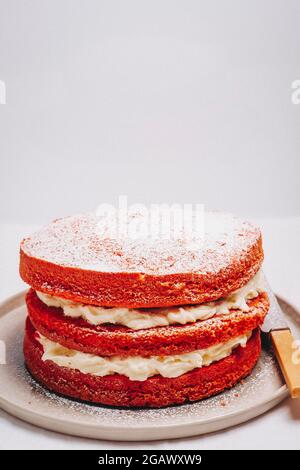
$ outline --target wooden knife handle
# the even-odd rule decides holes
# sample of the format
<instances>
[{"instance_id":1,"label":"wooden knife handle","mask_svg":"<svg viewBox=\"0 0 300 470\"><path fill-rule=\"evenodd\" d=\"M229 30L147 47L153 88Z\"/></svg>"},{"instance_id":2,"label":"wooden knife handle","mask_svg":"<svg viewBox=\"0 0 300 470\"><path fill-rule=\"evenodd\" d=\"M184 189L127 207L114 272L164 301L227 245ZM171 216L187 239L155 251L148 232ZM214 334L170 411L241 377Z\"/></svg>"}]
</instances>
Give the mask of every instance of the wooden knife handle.
<instances>
[{"instance_id":1,"label":"wooden knife handle","mask_svg":"<svg viewBox=\"0 0 300 470\"><path fill-rule=\"evenodd\" d=\"M300 398L300 353L289 329L283 329L281 330L272 330L270 334L275 353L289 390L292 398Z\"/></svg>"}]
</instances>

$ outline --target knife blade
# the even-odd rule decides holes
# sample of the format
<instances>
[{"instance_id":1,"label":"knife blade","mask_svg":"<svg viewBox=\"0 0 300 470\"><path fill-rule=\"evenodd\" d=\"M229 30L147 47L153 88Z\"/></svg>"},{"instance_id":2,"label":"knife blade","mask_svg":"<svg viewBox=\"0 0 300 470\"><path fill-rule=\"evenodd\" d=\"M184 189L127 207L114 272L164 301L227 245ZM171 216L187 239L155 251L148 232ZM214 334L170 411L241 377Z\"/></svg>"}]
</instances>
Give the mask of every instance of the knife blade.
<instances>
[{"instance_id":1,"label":"knife blade","mask_svg":"<svg viewBox=\"0 0 300 470\"><path fill-rule=\"evenodd\" d=\"M270 308L268 313L265 318L263 325L261 326L261 330L265 333L269 333L273 330L284 330L289 328L287 321L280 307L276 298L267 281L264 276L264 282L266 286L266 290L269 298L270 304Z\"/></svg>"}]
</instances>

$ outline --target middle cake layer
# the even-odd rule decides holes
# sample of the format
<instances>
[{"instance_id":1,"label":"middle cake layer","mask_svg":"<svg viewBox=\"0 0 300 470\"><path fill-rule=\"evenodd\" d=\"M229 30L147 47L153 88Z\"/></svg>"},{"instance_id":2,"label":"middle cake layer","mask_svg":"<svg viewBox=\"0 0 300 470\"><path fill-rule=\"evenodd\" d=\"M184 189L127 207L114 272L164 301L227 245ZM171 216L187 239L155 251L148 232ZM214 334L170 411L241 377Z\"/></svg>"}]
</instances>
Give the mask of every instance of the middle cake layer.
<instances>
[{"instance_id":1,"label":"middle cake layer","mask_svg":"<svg viewBox=\"0 0 300 470\"><path fill-rule=\"evenodd\" d=\"M70 349L99 356L118 356L122 357L137 356L149 357L154 355L161 356L174 355L208 348L219 343L225 343L233 338L243 335L255 329L262 324L269 307L269 301L266 293L261 293L256 297L247 301L247 311L235 310L230 310L228 314L216 314L211 318L184 325L174 325L150 328L136 331L124 326L108 325L93 325L81 318L75 318L64 316L61 308L47 306L40 300L34 291L30 290L26 298L29 315L32 323L39 333L52 341Z\"/></svg>"}]
</instances>

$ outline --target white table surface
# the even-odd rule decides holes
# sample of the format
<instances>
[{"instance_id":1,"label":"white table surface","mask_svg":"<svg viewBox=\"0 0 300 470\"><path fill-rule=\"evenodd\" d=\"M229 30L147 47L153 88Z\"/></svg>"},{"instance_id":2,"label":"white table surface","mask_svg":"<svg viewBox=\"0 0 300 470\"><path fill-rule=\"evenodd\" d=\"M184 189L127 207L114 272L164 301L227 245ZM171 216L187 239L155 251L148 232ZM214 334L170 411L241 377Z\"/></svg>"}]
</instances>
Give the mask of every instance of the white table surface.
<instances>
[{"instance_id":1,"label":"white table surface","mask_svg":"<svg viewBox=\"0 0 300 470\"><path fill-rule=\"evenodd\" d=\"M287 399L274 409L257 418L233 428L197 437L174 440L130 443L122 442L112 442L73 437L41 429L15 418L0 409L0 449L150 449L249 449L288 449L293 448L300 449L300 400ZM274 291L291 302L296 307L300 310L300 290L299 286L300 272L299 251L300 229L300 218L288 218L284 219L257 219L263 231L265 255L264 270ZM26 287L18 277L18 246L22 237L28 235L36 227L13 224L0 225L0 270L1 274L0 295L0 301Z\"/></svg>"}]
</instances>

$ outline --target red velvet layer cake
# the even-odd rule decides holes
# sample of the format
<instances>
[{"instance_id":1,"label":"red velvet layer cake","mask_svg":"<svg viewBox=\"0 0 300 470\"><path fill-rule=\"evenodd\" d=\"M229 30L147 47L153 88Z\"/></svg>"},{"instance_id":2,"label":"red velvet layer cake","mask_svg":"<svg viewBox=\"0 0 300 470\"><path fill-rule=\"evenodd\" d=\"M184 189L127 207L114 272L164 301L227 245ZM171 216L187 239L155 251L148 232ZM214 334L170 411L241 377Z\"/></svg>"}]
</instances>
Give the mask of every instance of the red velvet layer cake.
<instances>
[{"instance_id":1,"label":"red velvet layer cake","mask_svg":"<svg viewBox=\"0 0 300 470\"><path fill-rule=\"evenodd\" d=\"M269 303L260 269L263 257L260 229L248 223L227 214L217 213L205 213L205 236L199 239L145 240L112 239L99 234L99 217L91 214L57 220L21 243L20 274L31 287L27 297L28 316L24 344L25 361L33 376L52 391L83 400L110 405L157 407L199 400L225 390L250 373L260 354L259 327L268 311Z\"/></svg>"}]
</instances>

